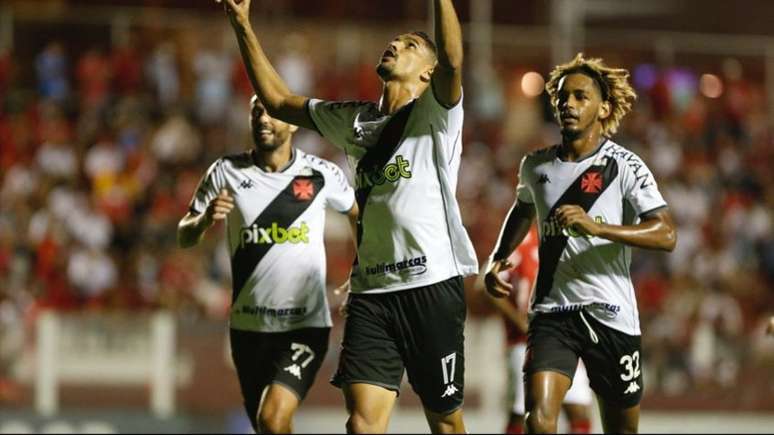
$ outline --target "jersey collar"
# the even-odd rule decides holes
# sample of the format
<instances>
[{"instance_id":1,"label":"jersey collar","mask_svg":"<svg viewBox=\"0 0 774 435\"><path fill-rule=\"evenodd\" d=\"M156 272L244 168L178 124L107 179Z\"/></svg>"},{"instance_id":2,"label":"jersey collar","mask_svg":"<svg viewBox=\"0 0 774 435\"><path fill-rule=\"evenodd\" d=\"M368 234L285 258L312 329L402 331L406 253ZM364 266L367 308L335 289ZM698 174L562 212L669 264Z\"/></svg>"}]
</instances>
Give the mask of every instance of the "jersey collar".
<instances>
[{"instance_id":1,"label":"jersey collar","mask_svg":"<svg viewBox=\"0 0 774 435\"><path fill-rule=\"evenodd\" d=\"M271 173L283 173L289 170L296 162L298 153L295 147L291 147L291 156L288 162L284 166L273 172L269 172L265 170L261 167L255 162L255 150L251 150L251 159L253 162L253 166L262 173L270 174Z\"/></svg>"},{"instance_id":2,"label":"jersey collar","mask_svg":"<svg viewBox=\"0 0 774 435\"><path fill-rule=\"evenodd\" d=\"M605 137L604 136L604 140L600 142L597 148L592 152L586 155L580 159L572 162L564 160L558 156L562 146L560 143L556 148L555 155L556 159L563 163L580 163L594 156L602 149L604 145L608 142L609 138Z\"/></svg>"}]
</instances>

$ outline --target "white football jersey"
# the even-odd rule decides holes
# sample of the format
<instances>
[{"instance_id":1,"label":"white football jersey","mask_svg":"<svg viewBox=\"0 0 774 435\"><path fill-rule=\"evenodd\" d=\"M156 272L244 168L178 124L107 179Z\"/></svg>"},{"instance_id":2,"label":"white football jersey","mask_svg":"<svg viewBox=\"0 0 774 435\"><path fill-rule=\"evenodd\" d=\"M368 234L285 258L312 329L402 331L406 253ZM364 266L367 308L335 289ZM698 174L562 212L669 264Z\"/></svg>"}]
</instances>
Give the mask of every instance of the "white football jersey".
<instances>
[{"instance_id":1,"label":"white football jersey","mask_svg":"<svg viewBox=\"0 0 774 435\"><path fill-rule=\"evenodd\" d=\"M358 259L351 276L352 292L374 293L395 291L429 285L457 276L466 276L477 273L478 268L476 256L463 224L455 195L458 171L461 159L463 114L462 100L451 108L444 107L436 99L429 87L420 97L391 116L383 116L373 102L327 102L313 99L308 102L309 113L319 132L332 143L343 149L356 176L358 203L362 201ZM365 162L372 162L372 166L365 167Z\"/></svg>"},{"instance_id":2,"label":"white football jersey","mask_svg":"<svg viewBox=\"0 0 774 435\"><path fill-rule=\"evenodd\" d=\"M583 307L599 321L615 329L631 335L640 335L639 316L630 271L631 249L626 245L595 237L583 236L560 227L554 213L559 206L567 204L582 206L590 217L598 222L617 225L629 225L637 223L641 215L666 206L651 172L641 159L632 152L607 139L589 156L577 162L562 161L557 155L559 145L531 153L522 160L517 191L518 201L535 205L540 236L539 270L531 303L532 312L556 312L576 310Z\"/></svg>"},{"instance_id":3,"label":"white football jersey","mask_svg":"<svg viewBox=\"0 0 774 435\"><path fill-rule=\"evenodd\" d=\"M195 214L203 213L210 201L223 189L227 189L235 200L235 207L227 217L226 228L231 258L233 293L230 324L233 329L264 332L279 332L308 327L328 327L332 325L326 293L326 260L323 239L326 206L343 213L349 212L354 203L354 192L340 168L329 162L294 148L291 162L281 171L267 172L255 165L250 152L224 157L214 163L200 182L190 206L190 211Z\"/></svg>"}]
</instances>

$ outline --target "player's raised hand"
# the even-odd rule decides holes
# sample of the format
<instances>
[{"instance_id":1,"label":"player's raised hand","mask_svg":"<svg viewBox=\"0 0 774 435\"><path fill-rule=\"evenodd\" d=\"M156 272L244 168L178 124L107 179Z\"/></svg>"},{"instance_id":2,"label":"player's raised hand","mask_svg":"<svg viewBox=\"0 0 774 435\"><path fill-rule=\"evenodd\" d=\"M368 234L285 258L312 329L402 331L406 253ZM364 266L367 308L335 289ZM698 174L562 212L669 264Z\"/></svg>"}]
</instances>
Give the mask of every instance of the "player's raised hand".
<instances>
[{"instance_id":1,"label":"player's raised hand","mask_svg":"<svg viewBox=\"0 0 774 435\"><path fill-rule=\"evenodd\" d=\"M206 213L211 222L224 220L234 208L234 200L227 189L221 189L220 193L209 202Z\"/></svg>"},{"instance_id":2,"label":"player's raised hand","mask_svg":"<svg viewBox=\"0 0 774 435\"><path fill-rule=\"evenodd\" d=\"M492 296L498 298L507 297L513 289L511 284L501 279L499 275L499 272L509 269L513 265L506 259L495 261L493 261L489 268L489 269L484 278L485 286L488 293Z\"/></svg>"},{"instance_id":3,"label":"player's raised hand","mask_svg":"<svg viewBox=\"0 0 774 435\"><path fill-rule=\"evenodd\" d=\"M593 236L597 234L598 224L586 213L584 209L576 205L561 205L556 211L556 216L560 225L563 227L584 235L589 235Z\"/></svg>"},{"instance_id":4,"label":"player's raised hand","mask_svg":"<svg viewBox=\"0 0 774 435\"><path fill-rule=\"evenodd\" d=\"M251 0L214 0L218 3L222 3L227 14L229 18L233 23L236 19L241 22L245 22L245 20L249 20L249 15Z\"/></svg>"}]
</instances>

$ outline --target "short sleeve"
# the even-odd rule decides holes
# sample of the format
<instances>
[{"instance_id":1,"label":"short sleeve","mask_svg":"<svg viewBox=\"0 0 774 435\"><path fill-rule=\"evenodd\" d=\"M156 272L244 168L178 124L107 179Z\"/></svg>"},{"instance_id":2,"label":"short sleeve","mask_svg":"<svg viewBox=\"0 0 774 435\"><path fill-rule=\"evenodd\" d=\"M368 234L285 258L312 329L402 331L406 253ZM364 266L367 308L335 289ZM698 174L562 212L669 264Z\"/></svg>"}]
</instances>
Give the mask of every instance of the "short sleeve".
<instances>
[{"instance_id":1,"label":"short sleeve","mask_svg":"<svg viewBox=\"0 0 774 435\"><path fill-rule=\"evenodd\" d=\"M343 172L338 166L327 161L326 168L329 169L325 172L326 182L326 191L327 189L326 202L327 206L341 213L347 213L353 207L355 200L354 191Z\"/></svg>"},{"instance_id":2,"label":"short sleeve","mask_svg":"<svg viewBox=\"0 0 774 435\"><path fill-rule=\"evenodd\" d=\"M210 201L217 196L221 188L225 186L224 178L222 172L223 159L220 159L212 164L200 181L198 185L195 193L189 205L189 212L196 214L200 214L205 211Z\"/></svg>"},{"instance_id":3,"label":"short sleeve","mask_svg":"<svg viewBox=\"0 0 774 435\"><path fill-rule=\"evenodd\" d=\"M630 204L638 217L646 213L659 208L665 207L667 204L659 190L653 174L640 158L638 157L622 162L622 190L624 197Z\"/></svg>"},{"instance_id":4,"label":"short sleeve","mask_svg":"<svg viewBox=\"0 0 774 435\"><path fill-rule=\"evenodd\" d=\"M446 144L451 148L453 147L458 148L461 140L461 135L464 119L463 101L464 97L460 97L460 99L453 107L447 107L443 105L437 100L432 86L429 86L418 99L417 104L421 111L426 114L431 124L437 129L435 133L440 133L446 136Z\"/></svg>"},{"instance_id":5,"label":"short sleeve","mask_svg":"<svg viewBox=\"0 0 774 435\"><path fill-rule=\"evenodd\" d=\"M364 103L355 101L347 102L337 102L325 101L317 99L309 99L307 102L307 109L312 120L319 133L325 138L341 149L345 151L354 143L354 121L359 109Z\"/></svg>"},{"instance_id":6,"label":"short sleeve","mask_svg":"<svg viewBox=\"0 0 774 435\"><path fill-rule=\"evenodd\" d=\"M527 156L522 158L518 175L518 183L516 189L516 193L518 201L524 203L534 204L534 200L532 194L532 192L528 184L529 177L525 170L527 166Z\"/></svg>"}]
</instances>

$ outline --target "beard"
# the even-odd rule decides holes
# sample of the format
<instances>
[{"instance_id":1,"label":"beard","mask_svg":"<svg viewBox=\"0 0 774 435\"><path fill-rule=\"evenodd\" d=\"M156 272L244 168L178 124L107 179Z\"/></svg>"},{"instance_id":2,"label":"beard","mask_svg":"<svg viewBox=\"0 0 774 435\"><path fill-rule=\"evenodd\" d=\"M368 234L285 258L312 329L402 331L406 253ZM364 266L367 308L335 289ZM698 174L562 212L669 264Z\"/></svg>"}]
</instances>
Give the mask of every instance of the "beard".
<instances>
[{"instance_id":1,"label":"beard","mask_svg":"<svg viewBox=\"0 0 774 435\"><path fill-rule=\"evenodd\" d=\"M259 133L254 132L252 135L256 149L260 151L273 151L280 147L282 143L276 135L273 135L271 141L264 141Z\"/></svg>"},{"instance_id":2,"label":"beard","mask_svg":"<svg viewBox=\"0 0 774 435\"><path fill-rule=\"evenodd\" d=\"M383 81L388 81L393 77L394 64L388 64L384 62L379 62L376 66L376 72Z\"/></svg>"},{"instance_id":3,"label":"beard","mask_svg":"<svg viewBox=\"0 0 774 435\"><path fill-rule=\"evenodd\" d=\"M561 134L564 139L569 140L574 140L579 138L583 134L584 130L576 128L568 127L561 127Z\"/></svg>"}]
</instances>

